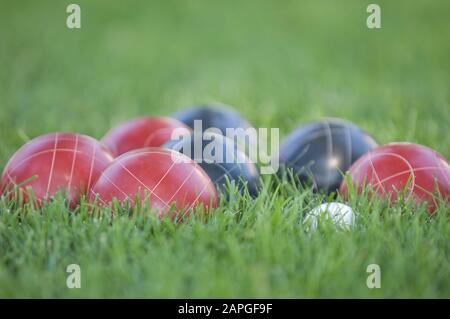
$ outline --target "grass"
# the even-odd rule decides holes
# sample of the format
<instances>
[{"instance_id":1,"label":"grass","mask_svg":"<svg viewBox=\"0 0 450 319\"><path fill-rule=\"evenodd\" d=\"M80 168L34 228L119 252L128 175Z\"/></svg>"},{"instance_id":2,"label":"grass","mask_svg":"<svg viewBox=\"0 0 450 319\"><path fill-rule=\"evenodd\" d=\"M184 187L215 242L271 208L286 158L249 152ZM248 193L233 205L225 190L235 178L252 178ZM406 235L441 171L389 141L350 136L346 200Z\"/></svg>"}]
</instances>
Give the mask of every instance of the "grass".
<instances>
[{"instance_id":1,"label":"grass","mask_svg":"<svg viewBox=\"0 0 450 319\"><path fill-rule=\"evenodd\" d=\"M210 1L111 1L106 3L82 0L77 2L82 7L82 30L70 30L65 27L66 3L58 1L39 1L1 2L0 19L0 165L1 169L18 147L31 138L51 131L76 131L99 138L113 125L139 115L166 115L195 103L218 101L233 105L257 127L279 127L282 137L300 124L325 116L341 117L352 121L373 134L380 143L406 140L430 146L449 159L450 85L450 27L447 14L450 8L448 1L378 2L382 9L382 29L370 30L365 27L367 1L277 1L214 2ZM267 176L263 190L257 199L237 195L222 204L207 221L193 218L178 226L169 222L130 216L125 212L112 222L106 210L101 217L90 216L84 205L72 214L60 198L37 212L30 208L18 208L4 200L0 200L0 297L406 297L450 297L450 226L448 205L442 204L433 218L429 218L423 207L416 209L407 204L390 205L353 196L350 203L358 214L357 226L349 232L339 232L326 225L313 234L307 233L301 222L306 212L322 199L285 181L280 184ZM73 263L79 264L82 272L82 289L66 288L66 266ZM382 285L380 289L368 289L366 267L373 263L381 265Z\"/></svg>"}]
</instances>

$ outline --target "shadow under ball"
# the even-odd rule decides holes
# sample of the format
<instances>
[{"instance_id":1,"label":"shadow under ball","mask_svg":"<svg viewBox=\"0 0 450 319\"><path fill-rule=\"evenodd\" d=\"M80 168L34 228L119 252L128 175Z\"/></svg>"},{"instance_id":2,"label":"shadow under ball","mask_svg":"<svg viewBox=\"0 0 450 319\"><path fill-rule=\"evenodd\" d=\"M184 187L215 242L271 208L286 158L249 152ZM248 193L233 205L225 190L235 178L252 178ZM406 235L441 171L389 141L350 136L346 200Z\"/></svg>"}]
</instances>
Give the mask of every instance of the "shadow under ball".
<instances>
[{"instance_id":1,"label":"shadow under ball","mask_svg":"<svg viewBox=\"0 0 450 319\"><path fill-rule=\"evenodd\" d=\"M182 137L181 140L170 141L163 145L163 147L180 152L194 160L205 171L217 188L219 193L226 194L227 177L229 182L236 185L241 194L246 184L250 195L253 197L257 196L259 189L259 179L260 175L257 167L245 154L237 145L233 140L216 133L205 132L199 139L201 143L201 152L195 153L195 135L191 135L190 138ZM227 157L232 161L227 161Z\"/></svg>"},{"instance_id":2,"label":"shadow under ball","mask_svg":"<svg viewBox=\"0 0 450 319\"><path fill-rule=\"evenodd\" d=\"M280 148L280 162L285 168L292 169L302 184L311 184L314 190L328 194L337 191L343 179L343 175L357 159L369 151L377 147L377 143L369 134L353 124L339 119L327 119L320 121L308 124L297 129L285 138Z\"/></svg>"}]
</instances>

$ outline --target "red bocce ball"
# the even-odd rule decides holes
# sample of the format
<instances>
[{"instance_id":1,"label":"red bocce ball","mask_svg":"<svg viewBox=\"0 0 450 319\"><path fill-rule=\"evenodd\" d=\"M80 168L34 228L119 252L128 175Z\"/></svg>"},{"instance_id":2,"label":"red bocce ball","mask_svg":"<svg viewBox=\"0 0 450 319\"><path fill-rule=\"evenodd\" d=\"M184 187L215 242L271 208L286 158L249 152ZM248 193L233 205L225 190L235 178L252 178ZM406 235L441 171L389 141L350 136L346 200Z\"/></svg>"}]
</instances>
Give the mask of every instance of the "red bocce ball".
<instances>
[{"instance_id":1,"label":"red bocce ball","mask_svg":"<svg viewBox=\"0 0 450 319\"><path fill-rule=\"evenodd\" d=\"M86 194L106 167L111 163L113 159L110 153L95 139L81 134L63 133L53 133L35 138L21 147L7 163L1 178L2 192L12 194L15 184L22 192L30 187L36 199L38 205L45 199L50 199L60 190L65 191L69 202L71 206L78 204L81 195ZM27 193L23 192L24 197L27 201Z\"/></svg>"},{"instance_id":2,"label":"red bocce ball","mask_svg":"<svg viewBox=\"0 0 450 319\"><path fill-rule=\"evenodd\" d=\"M429 213L432 214L436 208L437 202L436 198L440 195L445 201L450 201L450 169L449 162L439 154L433 150L420 145L409 143L393 143L378 148L366 154L353 164L349 170L349 173L356 190L361 193L365 185L369 185L380 198L389 195L391 200L394 201L398 199L398 192L404 191L406 199L412 199L418 204L425 202L428 204ZM343 182L340 187L340 191L346 198L348 195L347 185Z\"/></svg>"},{"instance_id":3,"label":"red bocce ball","mask_svg":"<svg viewBox=\"0 0 450 319\"><path fill-rule=\"evenodd\" d=\"M179 135L188 135L191 133L191 129L182 123L174 119L163 117L142 117L123 123L112 129L103 137L102 141L111 151L114 157L118 156L129 151L146 147L158 147L169 141L174 130L178 129Z\"/></svg>"},{"instance_id":4,"label":"red bocce ball","mask_svg":"<svg viewBox=\"0 0 450 319\"><path fill-rule=\"evenodd\" d=\"M91 190L90 201L94 202L97 198L100 205L106 206L115 198L122 204L128 201L130 207L134 207L135 199L139 197L140 203L150 203L150 207L158 213L160 217L167 214L174 204L173 217L177 214L182 218L200 203L206 210L216 207L218 199L215 187L208 176L199 165L186 156L178 152L161 148L146 148L129 152L117 158L105 171Z\"/></svg>"}]
</instances>

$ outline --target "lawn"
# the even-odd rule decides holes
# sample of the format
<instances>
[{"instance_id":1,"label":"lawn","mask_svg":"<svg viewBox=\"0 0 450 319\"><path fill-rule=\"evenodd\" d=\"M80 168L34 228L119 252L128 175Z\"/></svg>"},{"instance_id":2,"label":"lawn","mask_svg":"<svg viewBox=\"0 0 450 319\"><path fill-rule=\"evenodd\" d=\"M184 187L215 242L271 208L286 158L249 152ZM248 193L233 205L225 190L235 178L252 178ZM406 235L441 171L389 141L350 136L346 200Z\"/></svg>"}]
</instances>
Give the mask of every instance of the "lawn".
<instances>
[{"instance_id":1,"label":"lawn","mask_svg":"<svg viewBox=\"0 0 450 319\"><path fill-rule=\"evenodd\" d=\"M382 29L366 28L366 7L371 1L199 1L76 1L81 7L82 29L74 30L66 28L66 1L12 1L0 0L0 170L23 143L41 134L57 131L77 131L100 139L111 126L140 115L168 115L185 107L204 102L220 102L232 105L256 127L279 128L282 137L301 124L323 117L339 117L352 121L369 132L382 144L394 141L410 141L432 147L448 159L450 155L450 40L450 1L377 1L382 11ZM357 225L350 231L337 231L328 224L309 234L302 223L303 216L324 199L291 183L266 176L263 189L256 199L236 195L223 202L207 221L194 217L179 225L151 218L131 217L125 211L112 221L106 209L100 217L89 216L85 204L71 213L59 199L37 211L15 207L4 199L0 200L0 297L151 297L274 297L299 298L322 297L429 297L450 298L450 206L442 204L432 218L421 208L401 204L389 206L382 202L361 197L352 197L350 203L358 214ZM77 263L81 268L81 289L68 289L66 266ZM366 284L368 264L378 264L381 269L381 288L369 289Z\"/></svg>"}]
</instances>

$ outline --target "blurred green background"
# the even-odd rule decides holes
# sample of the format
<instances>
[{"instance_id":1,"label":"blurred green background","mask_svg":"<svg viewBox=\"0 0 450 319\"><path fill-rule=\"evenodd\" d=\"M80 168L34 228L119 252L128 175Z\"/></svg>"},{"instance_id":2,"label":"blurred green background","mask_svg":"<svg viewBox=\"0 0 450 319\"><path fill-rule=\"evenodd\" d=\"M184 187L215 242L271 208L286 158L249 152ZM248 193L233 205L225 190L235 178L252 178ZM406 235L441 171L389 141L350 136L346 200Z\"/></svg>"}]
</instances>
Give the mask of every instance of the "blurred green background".
<instances>
[{"instance_id":1,"label":"blurred green background","mask_svg":"<svg viewBox=\"0 0 450 319\"><path fill-rule=\"evenodd\" d=\"M82 29L66 28L66 1L2 1L0 7L0 133L0 159L3 164L24 140L51 131L78 131L99 138L113 125L138 115L169 115L174 111L197 103L217 101L232 105L258 127L280 127L282 136L301 123L324 116L342 117L353 121L369 131L382 143L405 140L421 143L433 147L449 158L450 152L449 126L450 120L450 42L449 1L377 1L382 11L382 28L370 30L366 25L366 7L372 1L199 1L76 1L81 7Z\"/></svg>"},{"instance_id":2,"label":"blurred green background","mask_svg":"<svg viewBox=\"0 0 450 319\"><path fill-rule=\"evenodd\" d=\"M429 146L450 158L450 0L382 1L344 0L316 1L199 1L102 1L80 0L82 29L69 30L66 26L68 1L0 1L0 169L27 139L52 131L77 131L99 138L113 125L140 115L166 115L197 103L220 102L232 105L257 127L280 127L282 137L300 124L322 117L341 117L352 121L370 132L381 144L396 141L411 141ZM3 212L0 219L0 296L70 296L231 297L405 297L449 297L449 271L448 218L434 219L429 223L419 216L411 219L395 214L383 220L369 205L363 213L362 228L350 234L329 233L311 238L303 237L294 222L307 207L303 206L303 195L291 190L274 199L266 194L254 202L233 203L221 208L222 215L207 225L200 223L186 224L177 229L172 226L137 225L126 216L113 225L81 216L73 217L56 204L41 215L29 216L20 225L14 215ZM83 264L87 290L67 291L64 266L77 259ZM375 261L386 265L384 290L368 290L365 284L367 263ZM366 6L373 1L381 6L382 29L369 30L366 25ZM238 223L231 216L237 211L244 214L243 221Z\"/></svg>"}]
</instances>

